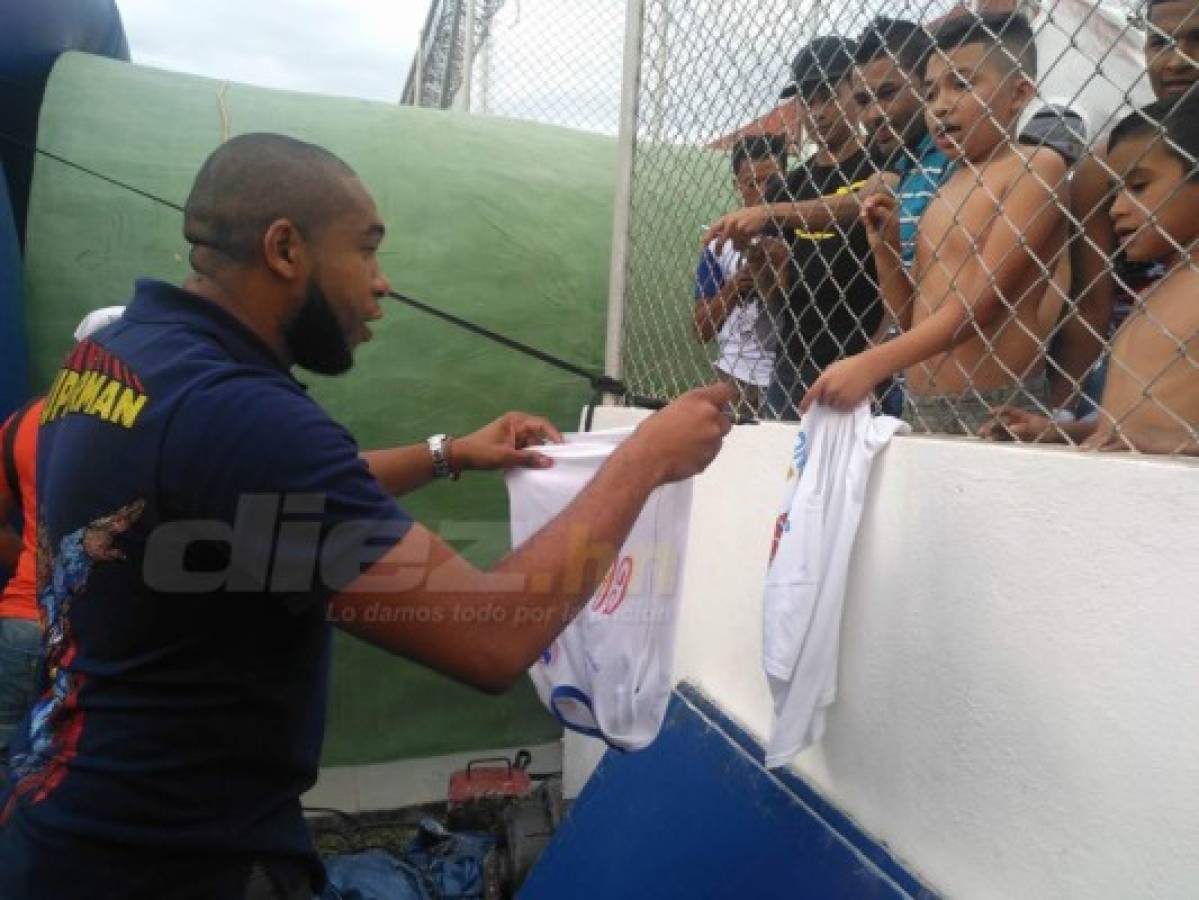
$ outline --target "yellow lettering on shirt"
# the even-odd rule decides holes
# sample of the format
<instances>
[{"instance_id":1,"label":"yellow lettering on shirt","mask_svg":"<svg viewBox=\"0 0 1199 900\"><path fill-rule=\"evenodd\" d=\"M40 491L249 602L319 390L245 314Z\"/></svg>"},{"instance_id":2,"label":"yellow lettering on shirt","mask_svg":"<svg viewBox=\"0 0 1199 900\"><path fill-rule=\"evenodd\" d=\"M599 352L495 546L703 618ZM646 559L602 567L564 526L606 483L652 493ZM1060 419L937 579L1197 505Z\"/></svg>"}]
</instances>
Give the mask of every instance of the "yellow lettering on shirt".
<instances>
[{"instance_id":1,"label":"yellow lettering on shirt","mask_svg":"<svg viewBox=\"0 0 1199 900\"><path fill-rule=\"evenodd\" d=\"M88 415L98 416L103 419L108 419L111 414L117 395L121 388L120 383L110 380L99 396L87 410Z\"/></svg>"},{"instance_id":2,"label":"yellow lettering on shirt","mask_svg":"<svg viewBox=\"0 0 1199 900\"><path fill-rule=\"evenodd\" d=\"M74 394L74 390L78 383L80 377L80 373L68 370L56 395L51 418L58 418L69 404Z\"/></svg>"},{"instance_id":3,"label":"yellow lettering on shirt","mask_svg":"<svg viewBox=\"0 0 1199 900\"><path fill-rule=\"evenodd\" d=\"M813 232L798 229L794 229L794 235L801 240L811 240L818 241L834 239L841 235L836 232L825 231ZM829 196L843 196L859 190L867 184L869 180L860 180L838 188Z\"/></svg>"},{"instance_id":4,"label":"yellow lettering on shirt","mask_svg":"<svg viewBox=\"0 0 1199 900\"><path fill-rule=\"evenodd\" d=\"M121 393L115 408L108 421L119 424L128 429L132 428L147 399L146 395L138 393L127 386Z\"/></svg>"},{"instance_id":5,"label":"yellow lettering on shirt","mask_svg":"<svg viewBox=\"0 0 1199 900\"><path fill-rule=\"evenodd\" d=\"M81 409L89 408L94 403L101 388L107 379L98 372L84 372L80 380L79 385L68 407L66 412L77 412Z\"/></svg>"},{"instance_id":6,"label":"yellow lettering on shirt","mask_svg":"<svg viewBox=\"0 0 1199 900\"><path fill-rule=\"evenodd\" d=\"M56 376L48 393L39 419L39 426L45 424L52 416L58 393L66 374L66 370L60 370Z\"/></svg>"}]
</instances>

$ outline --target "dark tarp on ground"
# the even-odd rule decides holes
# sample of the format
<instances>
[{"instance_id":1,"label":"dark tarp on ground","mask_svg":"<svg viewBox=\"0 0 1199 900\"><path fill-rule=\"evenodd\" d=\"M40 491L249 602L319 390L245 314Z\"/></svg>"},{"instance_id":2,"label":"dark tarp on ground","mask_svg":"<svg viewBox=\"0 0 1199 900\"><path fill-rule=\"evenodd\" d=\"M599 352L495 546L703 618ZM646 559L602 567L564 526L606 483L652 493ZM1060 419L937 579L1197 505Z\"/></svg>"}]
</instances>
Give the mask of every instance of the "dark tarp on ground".
<instances>
[{"instance_id":1,"label":"dark tarp on ground","mask_svg":"<svg viewBox=\"0 0 1199 900\"><path fill-rule=\"evenodd\" d=\"M380 259L395 288L591 368L601 369L616 151L613 139L559 128L358 101L274 92L68 54L59 61L46 92L39 141L48 151L181 203L202 160L229 133L280 131L327 146L354 166L375 197L389 230ZM396 304L360 352L354 372L337 380L304 376L317 398L369 448L416 441L438 431L459 434L514 406L548 414L561 428L573 427L589 393L584 382ZM26 305L34 389L45 389L84 311L128 299L134 278L145 274L178 283L187 271L179 213L40 157L35 172L26 260ZM561 734L526 683L503 698L489 698L339 634L335 657L325 764L353 764L541 742ZM494 561L508 546L507 513L501 478L471 474L456 484L437 484L404 504L478 563Z\"/></svg>"}]
</instances>

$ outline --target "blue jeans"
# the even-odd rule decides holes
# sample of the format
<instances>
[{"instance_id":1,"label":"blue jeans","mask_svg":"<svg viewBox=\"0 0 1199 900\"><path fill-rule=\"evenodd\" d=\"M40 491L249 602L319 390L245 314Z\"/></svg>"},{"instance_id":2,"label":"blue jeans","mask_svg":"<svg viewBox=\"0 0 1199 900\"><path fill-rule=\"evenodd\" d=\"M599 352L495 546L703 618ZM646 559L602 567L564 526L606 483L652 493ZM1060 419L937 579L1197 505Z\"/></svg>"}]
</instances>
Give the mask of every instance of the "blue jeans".
<instances>
[{"instance_id":1,"label":"blue jeans","mask_svg":"<svg viewBox=\"0 0 1199 900\"><path fill-rule=\"evenodd\" d=\"M761 418L784 421L797 421L799 417L797 406L798 400L802 398L802 388L798 397L792 397L793 391L791 385L779 379L776 375L768 386L765 403L760 414Z\"/></svg>"},{"instance_id":2,"label":"blue jeans","mask_svg":"<svg viewBox=\"0 0 1199 900\"><path fill-rule=\"evenodd\" d=\"M1084 377L1081 386L1081 395L1076 403L1075 414L1078 419L1082 419L1096 411L1106 383L1110 356L1105 352Z\"/></svg>"},{"instance_id":3,"label":"blue jeans","mask_svg":"<svg viewBox=\"0 0 1199 900\"><path fill-rule=\"evenodd\" d=\"M787 358L785 354L780 354L776 361L774 372L766 392L766 400L761 413L761 418L783 421L798 421L800 417L798 409L798 405L808 390L820 375L821 369L807 362L796 365Z\"/></svg>"},{"instance_id":4,"label":"blue jeans","mask_svg":"<svg viewBox=\"0 0 1199 900\"><path fill-rule=\"evenodd\" d=\"M0 618L0 784L7 780L7 766L10 743L16 729L21 724L33 702L33 694L41 652L41 630L38 621L18 618Z\"/></svg>"},{"instance_id":5,"label":"blue jeans","mask_svg":"<svg viewBox=\"0 0 1199 900\"><path fill-rule=\"evenodd\" d=\"M879 411L884 415L888 415L897 418L901 418L903 413L905 393L905 382L902 376L896 376L881 384L876 389L876 393L879 397L878 402Z\"/></svg>"}]
</instances>

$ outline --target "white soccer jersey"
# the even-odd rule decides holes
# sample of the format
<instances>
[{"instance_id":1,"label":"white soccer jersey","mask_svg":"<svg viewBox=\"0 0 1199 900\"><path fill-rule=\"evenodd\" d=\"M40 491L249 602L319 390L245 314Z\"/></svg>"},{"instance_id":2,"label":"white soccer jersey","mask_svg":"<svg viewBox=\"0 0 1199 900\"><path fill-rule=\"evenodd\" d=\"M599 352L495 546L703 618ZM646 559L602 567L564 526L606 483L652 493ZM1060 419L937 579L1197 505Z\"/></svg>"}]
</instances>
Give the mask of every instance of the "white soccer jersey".
<instances>
[{"instance_id":1,"label":"white soccer jersey","mask_svg":"<svg viewBox=\"0 0 1199 900\"><path fill-rule=\"evenodd\" d=\"M529 671L541 700L566 727L602 738L617 749L638 750L652 742L660 729L673 685L671 678L681 575L690 511L691 481L658 487L650 497L605 579L583 610ZM539 448L555 462L550 469L515 469L507 474L513 547L519 546L553 518L583 489L614 450L631 432L631 428L566 436L566 444Z\"/></svg>"},{"instance_id":2,"label":"white soccer jersey","mask_svg":"<svg viewBox=\"0 0 1199 900\"><path fill-rule=\"evenodd\" d=\"M906 433L910 427L896 418L872 416L866 402L850 413L841 413L816 405L802 419L774 538L764 597L763 662L774 703L774 721L765 759L768 768L784 765L824 734L824 710L835 701L839 637L849 560L857 531L873 459L895 433Z\"/></svg>"}]
</instances>

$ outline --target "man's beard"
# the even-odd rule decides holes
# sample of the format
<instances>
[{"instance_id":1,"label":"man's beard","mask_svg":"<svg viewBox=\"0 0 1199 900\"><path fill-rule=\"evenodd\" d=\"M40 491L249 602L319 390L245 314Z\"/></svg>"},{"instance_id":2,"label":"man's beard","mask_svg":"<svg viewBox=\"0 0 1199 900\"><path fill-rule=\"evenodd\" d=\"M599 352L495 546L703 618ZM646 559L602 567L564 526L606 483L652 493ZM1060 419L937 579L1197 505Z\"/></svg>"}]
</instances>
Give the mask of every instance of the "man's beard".
<instances>
[{"instance_id":1,"label":"man's beard","mask_svg":"<svg viewBox=\"0 0 1199 900\"><path fill-rule=\"evenodd\" d=\"M307 285L304 303L284 328L284 338L296 365L313 372L324 375L339 375L349 370L353 363L352 350L339 321L325 294L313 275Z\"/></svg>"}]
</instances>

